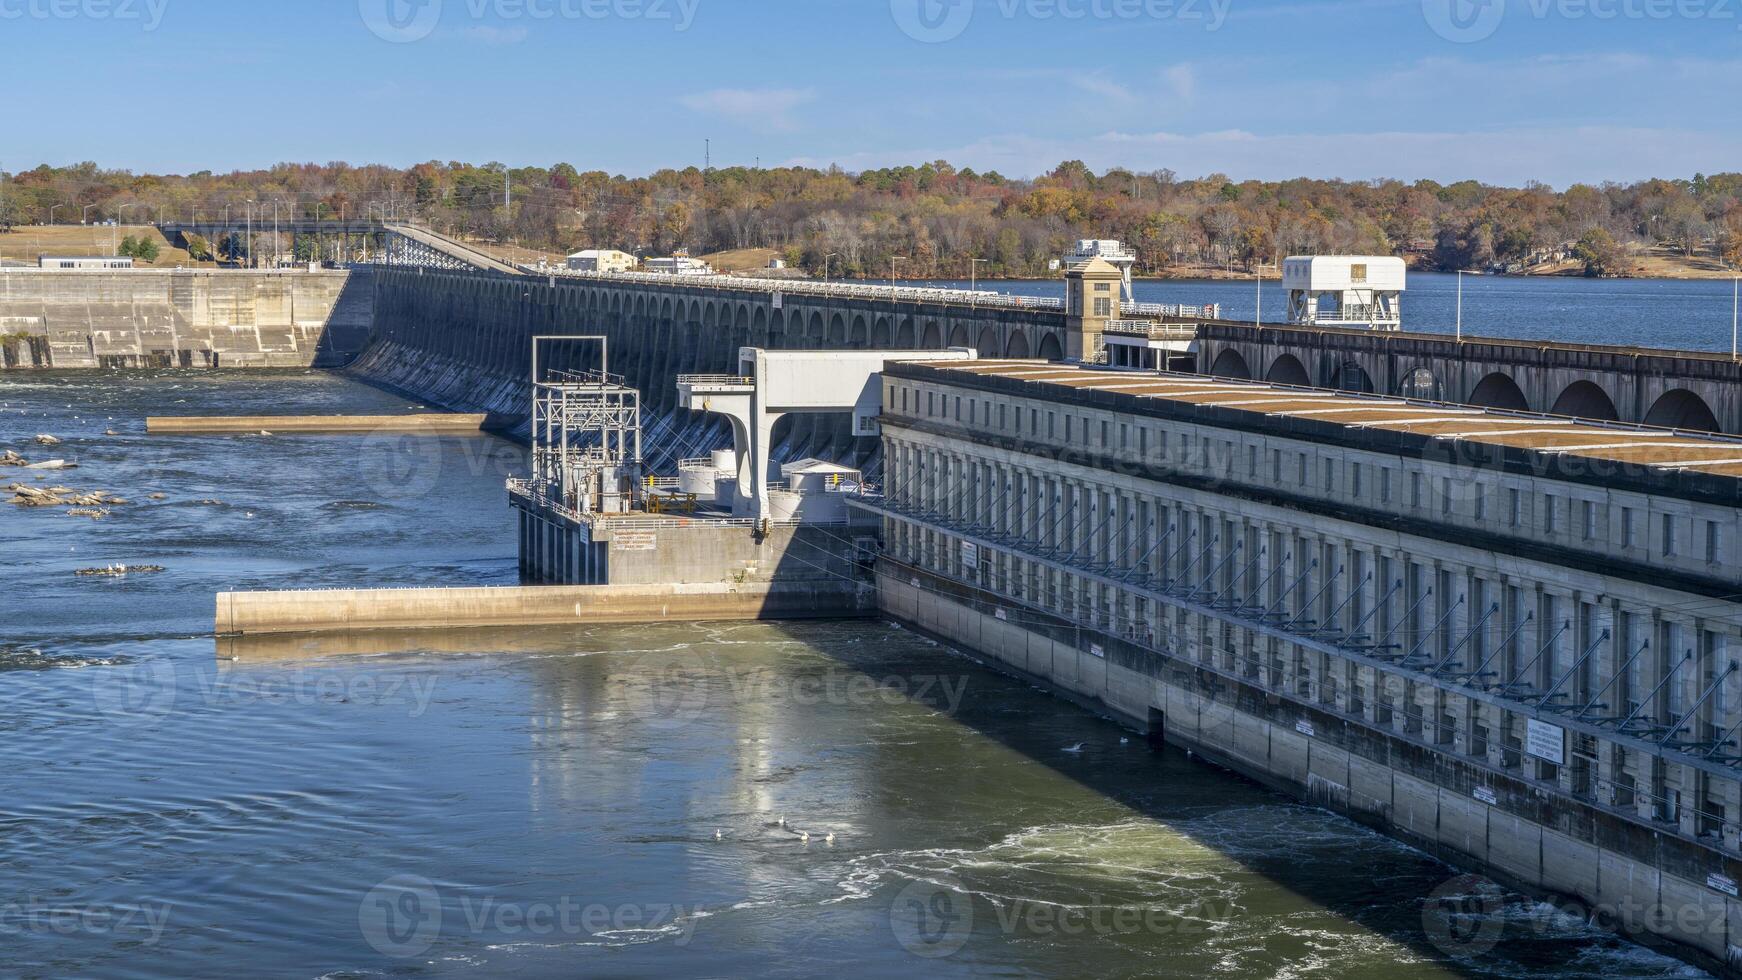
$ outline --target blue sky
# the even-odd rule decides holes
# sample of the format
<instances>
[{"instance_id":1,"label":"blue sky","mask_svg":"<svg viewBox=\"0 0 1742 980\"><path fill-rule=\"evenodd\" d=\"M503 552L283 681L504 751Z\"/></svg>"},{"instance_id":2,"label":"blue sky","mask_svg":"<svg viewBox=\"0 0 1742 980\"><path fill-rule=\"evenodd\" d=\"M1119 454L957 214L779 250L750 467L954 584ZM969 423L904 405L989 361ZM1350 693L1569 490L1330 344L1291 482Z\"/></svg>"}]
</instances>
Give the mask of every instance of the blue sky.
<instances>
[{"instance_id":1,"label":"blue sky","mask_svg":"<svg viewBox=\"0 0 1742 980\"><path fill-rule=\"evenodd\" d=\"M95 160L107 166L178 172L258 167L281 161L416 162L431 159L574 165L631 174L701 162L704 139L712 139L714 164L838 163L850 169L936 159L1028 177L1065 158L1198 175L1471 178L1504 183L1626 180L1742 168L1742 0L575 0L0 0L0 30L8 38L0 167Z\"/></svg>"}]
</instances>

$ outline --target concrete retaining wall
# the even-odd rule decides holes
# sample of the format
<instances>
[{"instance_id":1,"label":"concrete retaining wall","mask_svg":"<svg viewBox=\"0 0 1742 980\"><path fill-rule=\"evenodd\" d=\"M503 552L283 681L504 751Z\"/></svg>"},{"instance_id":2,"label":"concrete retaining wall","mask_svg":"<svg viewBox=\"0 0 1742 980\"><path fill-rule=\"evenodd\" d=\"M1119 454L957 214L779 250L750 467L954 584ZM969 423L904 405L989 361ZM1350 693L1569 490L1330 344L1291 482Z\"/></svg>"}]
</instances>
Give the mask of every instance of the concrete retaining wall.
<instances>
[{"instance_id":1,"label":"concrete retaining wall","mask_svg":"<svg viewBox=\"0 0 1742 980\"><path fill-rule=\"evenodd\" d=\"M146 431L152 434L240 434L266 431L276 434L345 434L398 433L418 435L475 434L484 428L486 416L474 414L421 414L398 416L245 416L223 417L148 417Z\"/></svg>"},{"instance_id":2,"label":"concrete retaining wall","mask_svg":"<svg viewBox=\"0 0 1742 980\"><path fill-rule=\"evenodd\" d=\"M215 629L220 636L378 629L439 629L579 623L627 623L666 620L701 621L838 617L858 601L855 587L803 583L741 588L714 585L529 587L222 593L216 599Z\"/></svg>"},{"instance_id":3,"label":"concrete retaining wall","mask_svg":"<svg viewBox=\"0 0 1742 980\"><path fill-rule=\"evenodd\" d=\"M138 270L96 271L11 269L0 271L0 365L9 368L201 367L337 367L349 362L365 344L372 319L373 279L368 271L260 272L245 270Z\"/></svg>"}]
</instances>

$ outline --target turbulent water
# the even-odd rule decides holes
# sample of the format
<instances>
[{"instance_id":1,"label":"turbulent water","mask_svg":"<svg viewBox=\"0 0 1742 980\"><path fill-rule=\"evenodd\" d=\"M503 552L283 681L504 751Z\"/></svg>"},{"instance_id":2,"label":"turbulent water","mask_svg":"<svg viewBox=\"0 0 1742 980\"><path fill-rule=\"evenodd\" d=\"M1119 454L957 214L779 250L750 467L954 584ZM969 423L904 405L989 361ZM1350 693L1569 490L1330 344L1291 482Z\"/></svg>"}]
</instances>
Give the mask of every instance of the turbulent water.
<instances>
[{"instance_id":1,"label":"turbulent water","mask_svg":"<svg viewBox=\"0 0 1742 980\"><path fill-rule=\"evenodd\" d=\"M51 474L0 468L0 482L112 490L130 499L99 521L48 509L0 508L0 975L136 977L583 976L1154 976L1177 977L1697 976L1697 972L1538 904L1485 887L1401 845L1172 752L1154 753L1122 729L888 623L673 625L221 643L211 637L213 593L228 589L511 583L514 539L500 480L525 464L519 448L491 439L145 437L145 414L406 411L416 406L332 375L131 373L0 377L0 449L80 464ZM165 566L162 573L78 578L77 569L117 564ZM52 449L30 441L39 432L66 440Z\"/></svg>"}]
</instances>

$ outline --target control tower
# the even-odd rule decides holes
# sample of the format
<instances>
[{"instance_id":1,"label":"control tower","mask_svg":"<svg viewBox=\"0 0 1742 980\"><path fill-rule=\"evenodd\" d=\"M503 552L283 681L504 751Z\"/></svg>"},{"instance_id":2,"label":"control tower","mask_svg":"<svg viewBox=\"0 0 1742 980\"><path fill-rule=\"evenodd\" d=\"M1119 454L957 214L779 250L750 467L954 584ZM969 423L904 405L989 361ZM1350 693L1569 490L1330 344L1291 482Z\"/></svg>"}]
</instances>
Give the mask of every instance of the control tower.
<instances>
[{"instance_id":1,"label":"control tower","mask_svg":"<svg viewBox=\"0 0 1742 980\"><path fill-rule=\"evenodd\" d=\"M1117 240L1077 240L1074 249L1063 256L1061 261L1067 272L1084 266L1096 259L1105 261L1119 271L1123 282L1123 302L1135 303L1132 281L1132 271L1137 259L1136 252Z\"/></svg>"},{"instance_id":2,"label":"control tower","mask_svg":"<svg viewBox=\"0 0 1742 980\"><path fill-rule=\"evenodd\" d=\"M1406 289L1406 267L1402 258L1374 256L1291 256L1283 262L1283 285L1288 294L1288 322L1295 325L1356 328L1390 331L1401 330L1401 295Z\"/></svg>"}]
</instances>

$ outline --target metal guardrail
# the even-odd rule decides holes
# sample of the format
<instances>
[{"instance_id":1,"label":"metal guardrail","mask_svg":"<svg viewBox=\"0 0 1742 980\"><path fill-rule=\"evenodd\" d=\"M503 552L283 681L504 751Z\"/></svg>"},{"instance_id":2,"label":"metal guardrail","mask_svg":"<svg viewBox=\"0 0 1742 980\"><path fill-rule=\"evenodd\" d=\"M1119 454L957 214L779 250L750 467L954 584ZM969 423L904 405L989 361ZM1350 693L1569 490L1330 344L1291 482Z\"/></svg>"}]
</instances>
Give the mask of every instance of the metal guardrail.
<instances>
[{"instance_id":1,"label":"metal guardrail","mask_svg":"<svg viewBox=\"0 0 1742 980\"><path fill-rule=\"evenodd\" d=\"M1120 306L1120 313L1142 316L1156 316L1190 318L1221 319L1221 304L1208 304L1200 306L1168 304L1123 302Z\"/></svg>"},{"instance_id":2,"label":"metal guardrail","mask_svg":"<svg viewBox=\"0 0 1742 980\"><path fill-rule=\"evenodd\" d=\"M942 303L975 307L1063 311L1063 299L998 293L990 291L925 287L830 283L791 279L764 279L721 274L688 276L639 272L589 272L521 264L521 270L536 275L607 282L634 282L701 287L760 293L778 292L798 295L869 299L888 302Z\"/></svg>"},{"instance_id":3,"label":"metal guardrail","mask_svg":"<svg viewBox=\"0 0 1742 980\"><path fill-rule=\"evenodd\" d=\"M756 380L752 377L724 374L697 374L695 375L679 375L676 382L680 385L716 386L736 386L753 387Z\"/></svg>"},{"instance_id":4,"label":"metal guardrail","mask_svg":"<svg viewBox=\"0 0 1742 980\"><path fill-rule=\"evenodd\" d=\"M544 486L526 479L510 478L505 482L508 492L538 507L579 523L604 526L614 530L671 530L697 526L742 528L812 526L828 527L847 526L853 522L849 517L826 520L762 520L754 518L718 517L671 517L663 518L579 512L559 502L544 491ZM849 493L846 489L826 493Z\"/></svg>"},{"instance_id":5,"label":"metal guardrail","mask_svg":"<svg viewBox=\"0 0 1742 980\"><path fill-rule=\"evenodd\" d=\"M1154 340L1193 340L1197 337L1198 323L1182 324L1157 323L1147 320L1113 320L1106 323L1103 333L1127 334L1147 337Z\"/></svg>"}]
</instances>

